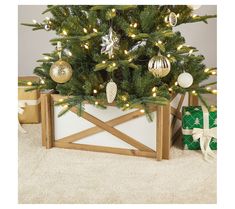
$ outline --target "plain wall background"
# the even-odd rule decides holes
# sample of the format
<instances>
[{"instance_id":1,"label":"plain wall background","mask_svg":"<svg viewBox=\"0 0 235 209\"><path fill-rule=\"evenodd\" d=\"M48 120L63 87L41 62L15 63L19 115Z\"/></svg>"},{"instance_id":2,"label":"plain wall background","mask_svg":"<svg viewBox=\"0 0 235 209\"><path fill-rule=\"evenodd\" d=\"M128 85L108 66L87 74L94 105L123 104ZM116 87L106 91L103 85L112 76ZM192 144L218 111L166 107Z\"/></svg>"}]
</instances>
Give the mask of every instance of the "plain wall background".
<instances>
[{"instance_id":1,"label":"plain wall background","mask_svg":"<svg viewBox=\"0 0 235 209\"><path fill-rule=\"evenodd\" d=\"M19 76L29 75L33 75L33 69L40 64L35 61L44 57L43 56L42 53L50 52L54 48L50 45L49 40L55 37L55 33L52 31L47 32L46 30L32 31L32 28L20 25L20 23L32 23L33 18L39 22L45 19L50 13L42 15L42 13L46 8L46 6L32 5L20 5L18 9L18 21L19 25L18 36L18 54L19 58L18 63L18 68ZM209 67L217 67L217 27L216 18L208 19L208 25L202 22L198 23L183 24L174 28L175 31L180 31L185 38L187 44L194 46L199 50L199 53L204 55L205 59L204 63ZM217 14L217 9L216 5L206 5L193 12L198 15L213 14ZM209 96L211 103L215 103L216 96ZM217 78L215 76L211 76L206 82L210 82L215 80Z\"/></svg>"}]
</instances>

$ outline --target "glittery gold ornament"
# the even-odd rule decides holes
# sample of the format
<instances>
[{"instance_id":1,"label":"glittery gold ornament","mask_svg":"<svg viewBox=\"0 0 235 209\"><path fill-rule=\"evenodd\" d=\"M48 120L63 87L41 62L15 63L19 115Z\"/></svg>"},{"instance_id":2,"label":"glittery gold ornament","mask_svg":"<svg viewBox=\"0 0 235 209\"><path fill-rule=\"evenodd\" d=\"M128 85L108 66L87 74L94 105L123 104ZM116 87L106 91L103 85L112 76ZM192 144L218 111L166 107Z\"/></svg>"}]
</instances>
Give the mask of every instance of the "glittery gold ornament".
<instances>
[{"instance_id":1,"label":"glittery gold ornament","mask_svg":"<svg viewBox=\"0 0 235 209\"><path fill-rule=\"evenodd\" d=\"M149 70L154 76L159 77L164 77L170 72L171 66L170 61L166 58L168 57L163 56L159 54L160 55L155 56L151 58L148 64L148 68Z\"/></svg>"},{"instance_id":2,"label":"glittery gold ornament","mask_svg":"<svg viewBox=\"0 0 235 209\"><path fill-rule=\"evenodd\" d=\"M49 73L52 80L58 83L64 83L68 81L69 81L72 76L73 70L72 72L72 68L70 64L62 60L58 60L52 65L50 69L50 73Z\"/></svg>"}]
</instances>

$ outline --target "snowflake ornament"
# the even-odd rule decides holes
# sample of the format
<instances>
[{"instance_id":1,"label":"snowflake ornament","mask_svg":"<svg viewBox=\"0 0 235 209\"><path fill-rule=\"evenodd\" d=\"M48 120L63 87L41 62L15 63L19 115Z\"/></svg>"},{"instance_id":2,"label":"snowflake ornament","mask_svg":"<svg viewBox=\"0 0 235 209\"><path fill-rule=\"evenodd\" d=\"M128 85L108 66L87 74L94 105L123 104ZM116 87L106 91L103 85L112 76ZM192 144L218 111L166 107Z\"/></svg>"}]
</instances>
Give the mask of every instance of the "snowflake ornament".
<instances>
[{"instance_id":1,"label":"snowflake ornament","mask_svg":"<svg viewBox=\"0 0 235 209\"><path fill-rule=\"evenodd\" d=\"M105 53L103 54L107 54L109 55L109 59L113 57L112 56L114 53L114 49L118 49L119 47L119 39L116 34L113 30L111 26L109 29L109 34L108 34L104 36L102 36L102 42L101 47L102 45L101 54Z\"/></svg>"}]
</instances>

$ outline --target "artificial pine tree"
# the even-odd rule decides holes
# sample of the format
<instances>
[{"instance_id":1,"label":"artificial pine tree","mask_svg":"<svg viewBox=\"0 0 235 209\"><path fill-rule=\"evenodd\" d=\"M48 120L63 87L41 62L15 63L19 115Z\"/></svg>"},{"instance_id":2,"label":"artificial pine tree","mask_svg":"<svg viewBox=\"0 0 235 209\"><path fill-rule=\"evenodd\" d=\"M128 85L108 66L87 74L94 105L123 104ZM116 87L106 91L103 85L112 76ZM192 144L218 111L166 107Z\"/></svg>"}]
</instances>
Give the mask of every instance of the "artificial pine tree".
<instances>
[{"instance_id":1,"label":"artificial pine tree","mask_svg":"<svg viewBox=\"0 0 235 209\"><path fill-rule=\"evenodd\" d=\"M56 47L52 53L45 53L46 59L38 60L42 64L34 69L34 73L42 78L41 82L33 84L40 89L53 89L63 95L72 96L58 104L67 103L67 108L63 113L73 106L78 106L80 114L85 100L99 107L105 107L107 103L107 96L110 103L115 98L116 105L124 110L129 108L142 107L148 114L148 105L153 104L165 105L170 100L171 94L176 93L184 94L188 92L198 95L202 99L201 94L208 93L215 93L215 91L208 88L214 82L200 87L200 83L216 72L216 68L207 68L202 62L205 58L201 55L196 55L197 50L194 46L185 45L185 40L179 32L174 32L173 28L177 25L202 21L207 23L207 19L217 17L213 15L198 16L193 14L194 7L185 5L152 5L136 5L106 6L102 5L96 6L61 5L57 6L49 6L45 13L51 12L52 17L45 19L42 23L24 24L23 25L32 26L34 30L52 30L56 32L57 37L51 40L51 44Z\"/></svg>"}]
</instances>

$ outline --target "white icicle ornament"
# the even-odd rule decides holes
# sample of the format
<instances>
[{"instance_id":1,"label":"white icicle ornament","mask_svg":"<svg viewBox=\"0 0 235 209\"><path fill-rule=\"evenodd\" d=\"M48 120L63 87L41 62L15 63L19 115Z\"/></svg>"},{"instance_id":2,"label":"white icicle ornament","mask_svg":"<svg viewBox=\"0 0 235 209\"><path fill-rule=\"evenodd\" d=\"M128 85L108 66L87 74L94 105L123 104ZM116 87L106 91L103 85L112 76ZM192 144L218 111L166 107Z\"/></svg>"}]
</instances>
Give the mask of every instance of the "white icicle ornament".
<instances>
[{"instance_id":1,"label":"white icicle ornament","mask_svg":"<svg viewBox=\"0 0 235 209\"><path fill-rule=\"evenodd\" d=\"M110 81L106 86L106 94L108 103L112 103L114 100L116 96L117 92L117 86L115 82L113 82L112 78Z\"/></svg>"}]
</instances>

